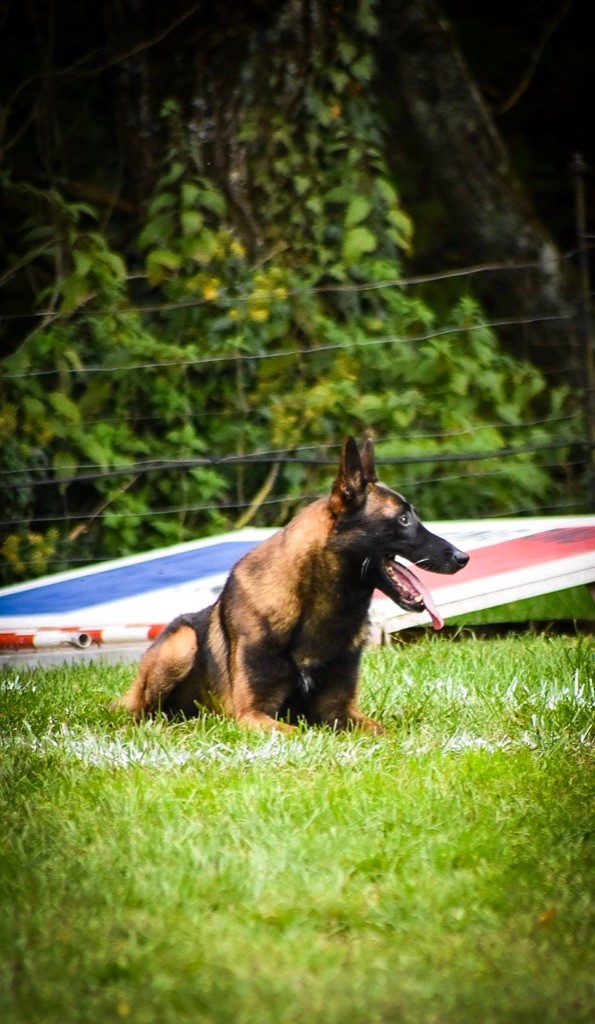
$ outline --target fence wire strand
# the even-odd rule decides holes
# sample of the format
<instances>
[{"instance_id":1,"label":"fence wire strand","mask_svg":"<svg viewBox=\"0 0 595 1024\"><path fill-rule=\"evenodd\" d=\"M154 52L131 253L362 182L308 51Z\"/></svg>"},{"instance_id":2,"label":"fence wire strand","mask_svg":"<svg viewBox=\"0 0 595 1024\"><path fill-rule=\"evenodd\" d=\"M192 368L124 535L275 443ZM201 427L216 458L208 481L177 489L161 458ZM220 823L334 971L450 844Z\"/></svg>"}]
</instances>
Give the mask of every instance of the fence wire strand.
<instances>
[{"instance_id":1,"label":"fence wire strand","mask_svg":"<svg viewBox=\"0 0 595 1024\"><path fill-rule=\"evenodd\" d=\"M209 512L241 512L251 507L252 502L240 500L199 503L180 506L170 506L140 512L136 510L104 510L84 513L79 512L45 515L37 515L33 518L0 520L0 527L47 523L67 523L71 524L89 522L106 515L113 520L145 520L164 517ZM320 497L319 493L313 491L300 496L288 494L265 499L260 506L270 508L281 505L290 504L301 507L308 502ZM436 478L408 480L407 484L410 495L414 494L416 488L437 485L462 479L459 473ZM560 508L580 505L580 501L562 501L548 506L539 506L542 513L547 508ZM472 479L489 478L499 475L497 471L474 473ZM497 515L521 514L521 509L516 510ZM491 512L490 515L473 517L479 519L496 517ZM568 467L582 465L577 461L566 464ZM557 468L556 463L541 468ZM525 512L535 513L535 509L525 508Z\"/></svg>"},{"instance_id":2,"label":"fence wire strand","mask_svg":"<svg viewBox=\"0 0 595 1024\"><path fill-rule=\"evenodd\" d=\"M305 291L315 294L361 292L382 290L386 288L406 288L424 284L430 284L463 277L473 277L483 273L512 272L535 269L543 270L542 261L536 260L518 263L504 262L493 262L468 266L430 274L388 279L380 282L360 282L338 283L287 289L287 295L296 296ZM195 297L181 301L149 304L130 304L115 311L109 310L93 310L94 315L111 316L115 314L169 312L208 305L212 300ZM70 315L54 308L17 313L8 313L0 314L0 320L13 320L37 318L68 319ZM219 296L234 302L248 302L252 293L233 292L228 288L220 288ZM579 251L575 249L560 254L559 258L561 262L573 259ZM271 299L275 297L274 293L259 289L260 297ZM130 275L129 279L145 279L144 275ZM6 274L2 284L10 278Z\"/></svg>"},{"instance_id":3,"label":"fence wire strand","mask_svg":"<svg viewBox=\"0 0 595 1024\"><path fill-rule=\"evenodd\" d=\"M225 363L245 363L294 357L302 358L333 351L357 351L387 345L415 345L453 335L515 326L519 327L547 323L566 323L578 317L579 311L574 309L565 314L500 319L484 323L456 325L437 329L410 336L369 338L342 342L334 342L302 348L281 349L267 352L247 352L237 351L192 359L179 358L141 363L79 366L62 366L58 368L4 373L5 380L47 376L58 373L82 376L89 374L136 372L140 370L153 370L176 366L183 369L210 366Z\"/></svg>"}]
</instances>

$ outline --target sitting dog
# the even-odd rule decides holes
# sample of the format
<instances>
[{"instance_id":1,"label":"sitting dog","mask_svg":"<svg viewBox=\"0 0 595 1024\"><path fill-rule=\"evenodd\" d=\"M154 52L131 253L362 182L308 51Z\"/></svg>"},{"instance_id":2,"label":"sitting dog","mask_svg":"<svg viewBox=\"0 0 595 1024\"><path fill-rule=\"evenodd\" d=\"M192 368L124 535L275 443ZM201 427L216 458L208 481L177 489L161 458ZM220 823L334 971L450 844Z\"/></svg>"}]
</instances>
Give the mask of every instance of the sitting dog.
<instances>
[{"instance_id":1,"label":"sitting dog","mask_svg":"<svg viewBox=\"0 0 595 1024\"><path fill-rule=\"evenodd\" d=\"M337 729L355 727L381 733L382 727L357 709L357 693L360 659L367 636L369 607L376 587L407 611L428 611L436 629L444 625L428 591L411 569L397 560L400 556L435 573L454 574L466 565L470 557L423 526L409 501L377 480L372 442L366 441L361 455L352 437L344 439L337 476L329 494L301 510L287 526L244 555L233 568L216 603L198 613L181 615L168 625L144 655L132 688L117 704L130 710L137 720L156 711L193 716L202 708L229 714L247 726L286 731L300 718L311 724L325 724Z\"/></svg>"}]
</instances>

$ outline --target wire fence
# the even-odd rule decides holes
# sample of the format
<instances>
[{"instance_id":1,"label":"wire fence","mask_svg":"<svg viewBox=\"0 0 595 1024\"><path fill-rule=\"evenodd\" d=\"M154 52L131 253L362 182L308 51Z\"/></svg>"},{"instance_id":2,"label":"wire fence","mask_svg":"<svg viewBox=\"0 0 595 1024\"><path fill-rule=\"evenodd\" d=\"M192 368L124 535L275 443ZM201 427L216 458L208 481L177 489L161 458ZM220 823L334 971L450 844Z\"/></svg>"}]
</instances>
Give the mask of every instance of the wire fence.
<instances>
[{"instance_id":1,"label":"wire fence","mask_svg":"<svg viewBox=\"0 0 595 1024\"><path fill-rule=\"evenodd\" d=\"M321 285L306 285L302 288L286 288L287 294L295 296L306 290L311 294L354 293L372 292L390 288L405 289L415 286L437 283L464 277L469 278L484 274L509 273L530 270L543 271L542 261L521 262L492 262L460 267L429 274L387 279L383 281L355 283L329 283ZM211 300L203 297L193 296L180 301L122 305L117 312L121 314L133 313L144 314L160 312L171 312L209 305ZM51 307L45 309L0 314L0 322L25 319L46 319L53 321L67 316L58 309ZM221 297L238 302L248 302L251 294L220 285L218 290ZM559 259L562 264L576 259L582 252L579 247L560 254ZM273 299L274 293L262 288L260 292L262 298ZM103 316L113 316L113 309L103 311ZM132 275L128 279L144 278L144 275ZM102 316L102 310L94 310L94 315ZM512 323L531 322L519 320ZM92 293L87 299L93 299ZM595 236L584 236L588 239Z\"/></svg>"},{"instance_id":2,"label":"wire fence","mask_svg":"<svg viewBox=\"0 0 595 1024\"><path fill-rule=\"evenodd\" d=\"M115 363L107 365L66 366L60 368L60 373L75 375L79 378L89 374L107 374L164 369L174 366L181 368L199 368L225 363L246 363L285 359L291 357L307 358L323 353L335 351L359 351L381 346L416 345L432 340L460 334L463 330L468 333L514 327L525 327L545 323L555 323L566 324L577 319L580 312L576 309L564 315L550 315L499 319L466 326L457 325L434 329L418 334L403 336L385 336L316 345L300 348L282 348L267 352L227 352L204 357L188 358L178 357L174 359L135 363ZM54 367L41 370L20 371L5 374L5 379L31 378L55 375L58 371ZM557 372L568 372L561 365Z\"/></svg>"},{"instance_id":3,"label":"wire fence","mask_svg":"<svg viewBox=\"0 0 595 1024\"><path fill-rule=\"evenodd\" d=\"M218 456L207 456L170 460L149 460L133 463L128 462L118 467L69 476L69 482L83 483L117 477L205 467L216 467L279 464L309 466L334 466L337 462L338 444L326 454L305 456L288 449L284 449ZM379 460L383 466L404 466L408 465L469 463L514 457L520 455L569 447L569 437L562 437L558 440L483 451L470 451L394 457L386 456ZM10 485L14 490L34 487L55 486L55 480L41 477L28 476L24 481L11 481ZM4 477L19 473L31 473L32 470L6 470ZM578 439L572 443L579 446L586 445L586 440ZM423 482L439 482L445 478L441 477Z\"/></svg>"},{"instance_id":4,"label":"wire fence","mask_svg":"<svg viewBox=\"0 0 595 1024\"><path fill-rule=\"evenodd\" d=\"M195 504L190 503L147 510L142 512L132 511L110 512L110 516L118 520L127 520L150 519L191 513L220 512L239 513L250 508L253 503L246 501L220 501ZM39 515L34 518L36 523L54 523L91 522L99 516L97 512L79 512L70 514ZM260 507L269 508L276 506L301 504L306 500L313 500L317 495L313 493L304 495L299 498L293 493L265 499ZM579 499L575 500L567 499L545 505L541 505L538 510L541 514L556 511L576 509L581 503ZM535 514L536 510L534 506L511 505L506 511L483 517L478 515L477 519L518 515ZM417 487L443 484L455 480L461 480L459 475L411 480L408 485ZM28 525L29 519L0 520L0 526ZM494 472L473 474L475 478L495 476ZM568 465L581 466L579 461L571 461ZM550 464L547 468L555 468L555 464Z\"/></svg>"},{"instance_id":5,"label":"wire fence","mask_svg":"<svg viewBox=\"0 0 595 1024\"><path fill-rule=\"evenodd\" d=\"M583 436L571 436L567 428L576 420L571 414L545 418L529 417L523 421L480 423L461 430L411 432L407 442L443 441L443 450L424 454L378 457L380 467L433 467L434 473L407 476L408 488L430 488L460 479L460 464L472 466L473 480L497 477L503 464L530 454L563 452L563 459L540 460L542 470L563 473L576 479L593 472L593 432L588 422ZM388 335L255 352L227 351L189 358L184 354L172 359L127 362L115 360L108 365L60 366L60 375L74 374L79 380L91 375L153 372L174 366L191 370L299 356L306 360L318 354L343 350L357 352L380 346L415 346L463 332L509 329L556 323L584 334L585 312L583 294L572 309L555 316L550 314L497 318L481 323L434 328L402 336ZM336 465L339 443L327 446L305 445L289 448L273 447L176 459L148 459L131 462L112 460L108 466L79 461L73 474L68 476L68 485L84 485L121 477L124 489L141 477L208 467L220 471L241 467L328 467ZM237 499L178 504L140 510L104 506L88 511L35 511L34 525L91 523L109 514L110 521L142 520L211 512L240 515L254 506L254 501ZM510 274L541 267L536 263L492 263L460 268L439 273L365 284L329 284L308 290L322 292L358 292L408 288L486 274ZM56 487L56 479L43 468L27 465L0 470L0 487L13 493ZM511 494L510 506L501 515L569 513L586 510L584 493L577 492L536 507L519 505ZM193 298L186 301L127 306L105 312L106 317L128 313L146 314L205 305L207 300ZM452 447L452 442L475 437L494 427L515 439L499 448ZM296 494L264 494L257 508L270 511L297 504ZM1 315L0 320L41 319L50 323L63 316L57 309ZM58 372L55 367L3 372L2 379L49 378ZM548 428L550 440L523 442L523 432L542 426ZM0 529L28 526L32 517L0 518ZM132 414L130 424L161 423L165 430L167 423L160 417ZM46 564L81 564L87 557L62 555ZM548 369L547 378L568 372L562 365ZM250 298L229 289L229 299L235 303ZM592 338L586 335L585 360L592 359ZM222 413L205 411L190 416L197 421ZM578 249L562 254L563 261L577 259ZM88 420L88 424L115 422L113 417ZM453 465L454 474L445 474L443 467ZM398 439L383 436L378 440L387 443ZM559 428L559 436L551 437L552 426ZM483 462L496 464L482 469ZM304 501L315 496L306 492Z\"/></svg>"}]
</instances>

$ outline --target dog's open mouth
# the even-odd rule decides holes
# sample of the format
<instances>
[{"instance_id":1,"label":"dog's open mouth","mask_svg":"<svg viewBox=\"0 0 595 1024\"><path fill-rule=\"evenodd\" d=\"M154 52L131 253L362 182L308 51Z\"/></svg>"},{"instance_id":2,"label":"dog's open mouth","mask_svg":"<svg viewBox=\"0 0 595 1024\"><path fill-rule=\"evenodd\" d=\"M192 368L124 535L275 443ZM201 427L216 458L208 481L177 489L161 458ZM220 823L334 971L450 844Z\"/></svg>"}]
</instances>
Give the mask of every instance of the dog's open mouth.
<instances>
[{"instance_id":1,"label":"dog's open mouth","mask_svg":"<svg viewBox=\"0 0 595 1024\"><path fill-rule=\"evenodd\" d=\"M436 607L428 589L418 578L412 570L396 560L395 555L389 555L382 560L384 586L380 586L384 593L404 609L415 612L427 611L431 617L433 628L437 630L443 627L444 621Z\"/></svg>"}]
</instances>

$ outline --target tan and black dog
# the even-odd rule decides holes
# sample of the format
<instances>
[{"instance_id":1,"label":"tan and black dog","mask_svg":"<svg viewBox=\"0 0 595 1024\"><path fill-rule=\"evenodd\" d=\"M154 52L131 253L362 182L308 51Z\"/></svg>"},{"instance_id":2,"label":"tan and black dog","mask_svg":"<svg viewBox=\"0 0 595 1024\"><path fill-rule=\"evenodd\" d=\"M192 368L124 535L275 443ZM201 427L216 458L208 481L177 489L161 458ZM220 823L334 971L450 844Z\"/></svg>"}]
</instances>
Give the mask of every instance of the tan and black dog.
<instances>
[{"instance_id":1,"label":"tan and black dog","mask_svg":"<svg viewBox=\"0 0 595 1024\"><path fill-rule=\"evenodd\" d=\"M129 709L137 719L156 711L193 716L201 707L229 714L247 726L286 730L299 719L336 728L358 727L378 733L383 728L359 710L356 701L360 659L367 636L369 607L376 587L406 610L429 611L436 629L443 624L428 592L411 570L396 560L397 555L436 573L454 574L467 564L469 556L425 529L410 502L377 480L372 443L367 441L361 454L350 436L343 443L339 469L329 497L318 500L301 510L286 527L247 553L232 570L216 603L198 613L179 616L164 630L143 657L136 680L118 705Z\"/></svg>"}]
</instances>

